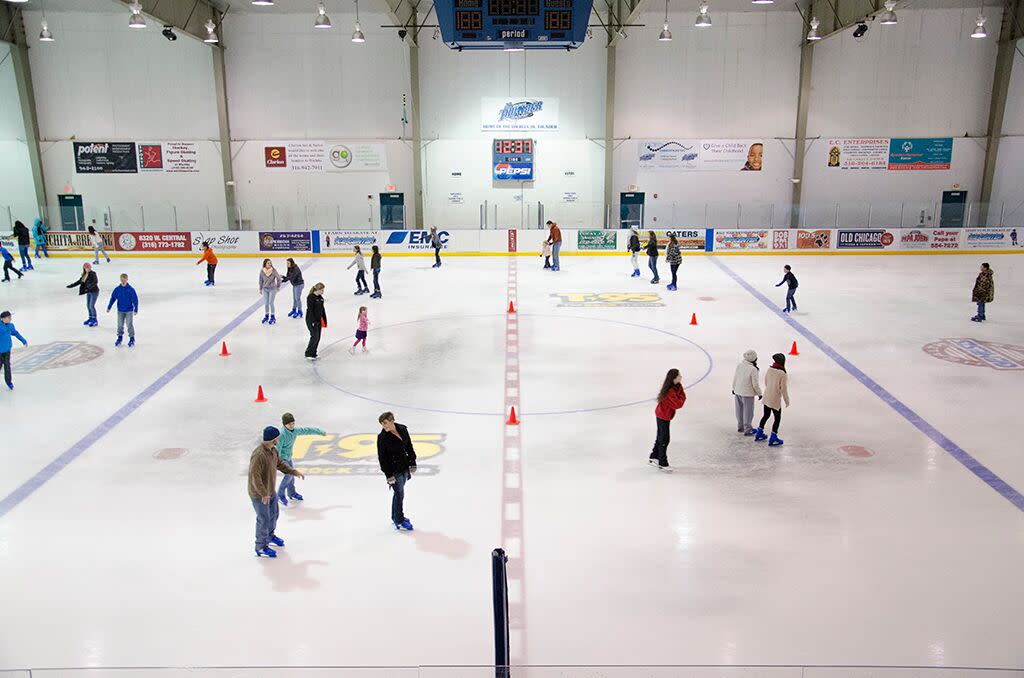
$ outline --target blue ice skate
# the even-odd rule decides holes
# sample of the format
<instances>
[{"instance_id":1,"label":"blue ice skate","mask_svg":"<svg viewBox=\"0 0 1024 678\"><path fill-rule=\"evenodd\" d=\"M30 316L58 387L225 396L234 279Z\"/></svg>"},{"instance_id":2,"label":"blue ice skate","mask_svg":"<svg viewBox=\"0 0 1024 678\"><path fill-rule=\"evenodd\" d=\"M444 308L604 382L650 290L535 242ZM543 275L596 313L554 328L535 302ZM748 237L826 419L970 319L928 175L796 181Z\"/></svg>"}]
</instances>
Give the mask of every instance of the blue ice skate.
<instances>
[{"instance_id":1,"label":"blue ice skate","mask_svg":"<svg viewBox=\"0 0 1024 678\"><path fill-rule=\"evenodd\" d=\"M272 325L276 324L276 319L275 315L271 314L270 317L268 324Z\"/></svg>"},{"instance_id":2,"label":"blue ice skate","mask_svg":"<svg viewBox=\"0 0 1024 678\"><path fill-rule=\"evenodd\" d=\"M780 446L784 444L784 441L781 439L773 432L770 437L768 445L771 446Z\"/></svg>"},{"instance_id":3,"label":"blue ice skate","mask_svg":"<svg viewBox=\"0 0 1024 678\"><path fill-rule=\"evenodd\" d=\"M117 347L121 346L123 339L123 335L119 334L115 342L115 347Z\"/></svg>"},{"instance_id":4,"label":"blue ice skate","mask_svg":"<svg viewBox=\"0 0 1024 678\"><path fill-rule=\"evenodd\" d=\"M304 499L302 495L296 492L292 492L290 498L296 501L303 501Z\"/></svg>"},{"instance_id":5,"label":"blue ice skate","mask_svg":"<svg viewBox=\"0 0 1024 678\"><path fill-rule=\"evenodd\" d=\"M130 348L135 346L135 338L130 336L128 346Z\"/></svg>"},{"instance_id":6,"label":"blue ice skate","mask_svg":"<svg viewBox=\"0 0 1024 678\"><path fill-rule=\"evenodd\" d=\"M277 552L267 546L262 549L256 549L254 554L258 557L277 558Z\"/></svg>"},{"instance_id":7,"label":"blue ice skate","mask_svg":"<svg viewBox=\"0 0 1024 678\"><path fill-rule=\"evenodd\" d=\"M275 535L271 535L269 539L269 543L277 547L284 547L285 545L284 540L280 538Z\"/></svg>"},{"instance_id":8,"label":"blue ice skate","mask_svg":"<svg viewBox=\"0 0 1024 678\"><path fill-rule=\"evenodd\" d=\"M283 494L278 494L278 499L280 503L284 506L288 506L288 501L287 497Z\"/></svg>"},{"instance_id":9,"label":"blue ice skate","mask_svg":"<svg viewBox=\"0 0 1024 678\"><path fill-rule=\"evenodd\" d=\"M413 526L411 522L406 518L402 523L395 523L396 530L403 531L401 530L408 531L413 531Z\"/></svg>"},{"instance_id":10,"label":"blue ice skate","mask_svg":"<svg viewBox=\"0 0 1024 678\"><path fill-rule=\"evenodd\" d=\"M759 442L763 441L768 439L768 437L763 431L760 427L754 429L754 441Z\"/></svg>"},{"instance_id":11,"label":"blue ice skate","mask_svg":"<svg viewBox=\"0 0 1024 678\"><path fill-rule=\"evenodd\" d=\"M269 314L265 314L265 315L261 322L263 323L261 324L267 324L269 321Z\"/></svg>"}]
</instances>

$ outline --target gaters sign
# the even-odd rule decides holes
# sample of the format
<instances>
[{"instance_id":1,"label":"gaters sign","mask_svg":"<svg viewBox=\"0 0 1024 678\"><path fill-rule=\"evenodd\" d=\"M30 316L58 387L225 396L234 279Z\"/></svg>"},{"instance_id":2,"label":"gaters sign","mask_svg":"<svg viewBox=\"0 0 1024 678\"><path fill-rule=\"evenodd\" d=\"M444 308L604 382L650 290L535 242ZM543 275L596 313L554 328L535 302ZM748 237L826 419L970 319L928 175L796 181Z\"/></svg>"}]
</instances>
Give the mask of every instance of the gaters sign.
<instances>
[{"instance_id":1,"label":"gaters sign","mask_svg":"<svg viewBox=\"0 0 1024 678\"><path fill-rule=\"evenodd\" d=\"M430 232L427 230L416 230L414 231L389 231L385 243L388 247L409 250L428 250L432 249ZM437 231L443 250L448 249L448 243L451 236L448 231Z\"/></svg>"}]
</instances>

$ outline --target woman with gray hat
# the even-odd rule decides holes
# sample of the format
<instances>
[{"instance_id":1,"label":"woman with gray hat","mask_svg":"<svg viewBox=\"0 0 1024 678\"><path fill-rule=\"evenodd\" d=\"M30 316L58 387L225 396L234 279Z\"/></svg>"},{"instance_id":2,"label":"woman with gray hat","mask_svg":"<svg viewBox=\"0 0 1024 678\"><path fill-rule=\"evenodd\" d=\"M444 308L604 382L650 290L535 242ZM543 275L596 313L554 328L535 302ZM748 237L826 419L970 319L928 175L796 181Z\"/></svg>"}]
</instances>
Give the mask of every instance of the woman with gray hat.
<instances>
[{"instance_id":1,"label":"woman with gray hat","mask_svg":"<svg viewBox=\"0 0 1024 678\"><path fill-rule=\"evenodd\" d=\"M748 350L743 354L743 359L736 368L732 390L735 400L735 410L737 422L737 431L751 437L755 432L752 426L755 396L759 397L763 396L759 383L759 369L757 363L757 353L753 350Z\"/></svg>"}]
</instances>

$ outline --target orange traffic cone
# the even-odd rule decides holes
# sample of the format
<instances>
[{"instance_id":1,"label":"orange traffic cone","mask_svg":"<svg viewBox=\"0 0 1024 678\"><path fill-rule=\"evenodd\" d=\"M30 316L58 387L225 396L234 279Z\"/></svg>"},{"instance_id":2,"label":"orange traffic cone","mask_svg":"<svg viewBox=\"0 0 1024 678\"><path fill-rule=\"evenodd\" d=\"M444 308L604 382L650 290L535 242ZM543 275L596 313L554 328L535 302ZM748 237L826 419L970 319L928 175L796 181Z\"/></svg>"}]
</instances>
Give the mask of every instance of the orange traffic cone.
<instances>
[{"instance_id":1,"label":"orange traffic cone","mask_svg":"<svg viewBox=\"0 0 1024 678\"><path fill-rule=\"evenodd\" d=\"M261 384L258 387L258 393L255 402L259 403L268 402L264 395L264 392Z\"/></svg>"},{"instance_id":2,"label":"orange traffic cone","mask_svg":"<svg viewBox=\"0 0 1024 678\"><path fill-rule=\"evenodd\" d=\"M506 422L506 425L518 425L519 421L517 418L515 408L516 407L512 406L510 412L510 414Z\"/></svg>"},{"instance_id":3,"label":"orange traffic cone","mask_svg":"<svg viewBox=\"0 0 1024 678\"><path fill-rule=\"evenodd\" d=\"M507 313L511 314L516 312L513 302L510 299Z\"/></svg>"},{"instance_id":4,"label":"orange traffic cone","mask_svg":"<svg viewBox=\"0 0 1024 678\"><path fill-rule=\"evenodd\" d=\"M695 313L693 313L689 324L694 326L698 325L697 319Z\"/></svg>"},{"instance_id":5,"label":"orange traffic cone","mask_svg":"<svg viewBox=\"0 0 1024 678\"><path fill-rule=\"evenodd\" d=\"M327 328L326 318L322 318L321 321L321 327L323 328Z\"/></svg>"},{"instance_id":6,"label":"orange traffic cone","mask_svg":"<svg viewBox=\"0 0 1024 678\"><path fill-rule=\"evenodd\" d=\"M222 357L227 357L231 355L228 351L226 346L226 342L222 342L222 347L221 351L219 355Z\"/></svg>"},{"instance_id":7,"label":"orange traffic cone","mask_svg":"<svg viewBox=\"0 0 1024 678\"><path fill-rule=\"evenodd\" d=\"M797 342L793 341L789 354L795 356L800 355L800 354L797 347Z\"/></svg>"}]
</instances>

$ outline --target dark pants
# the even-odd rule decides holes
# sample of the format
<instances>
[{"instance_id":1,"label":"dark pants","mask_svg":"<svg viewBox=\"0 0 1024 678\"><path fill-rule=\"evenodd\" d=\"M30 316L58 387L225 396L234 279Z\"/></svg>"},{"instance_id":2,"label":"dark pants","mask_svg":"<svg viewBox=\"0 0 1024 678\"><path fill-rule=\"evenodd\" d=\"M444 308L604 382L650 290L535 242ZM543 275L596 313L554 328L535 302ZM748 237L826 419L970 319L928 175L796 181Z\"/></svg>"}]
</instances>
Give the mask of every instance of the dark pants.
<instances>
[{"instance_id":1,"label":"dark pants","mask_svg":"<svg viewBox=\"0 0 1024 678\"><path fill-rule=\"evenodd\" d=\"M314 321L307 319L307 327L310 334L310 338L305 353L305 357L317 357L318 346L321 338L322 324L320 320Z\"/></svg>"},{"instance_id":2,"label":"dark pants","mask_svg":"<svg viewBox=\"0 0 1024 678\"><path fill-rule=\"evenodd\" d=\"M434 247L435 255L435 261L436 265L440 266L441 264L441 259L439 254L441 250L441 247Z\"/></svg>"},{"instance_id":3,"label":"dark pants","mask_svg":"<svg viewBox=\"0 0 1024 678\"><path fill-rule=\"evenodd\" d=\"M797 305L795 301L795 294L796 288L788 288L786 298L786 310L797 310Z\"/></svg>"},{"instance_id":4,"label":"dark pants","mask_svg":"<svg viewBox=\"0 0 1024 678\"><path fill-rule=\"evenodd\" d=\"M356 276L357 287L357 291L365 290L369 289L366 282L366 276L365 271L359 270Z\"/></svg>"},{"instance_id":5,"label":"dark pants","mask_svg":"<svg viewBox=\"0 0 1024 678\"><path fill-rule=\"evenodd\" d=\"M777 434L780 426L782 415L781 409L773 409L765 405L763 408L763 415L760 421L758 428L763 430L770 416L774 416L772 431L773 433Z\"/></svg>"},{"instance_id":6,"label":"dark pants","mask_svg":"<svg viewBox=\"0 0 1024 678\"><path fill-rule=\"evenodd\" d=\"M40 258L40 251L47 258L49 258L47 247L44 241L37 241L35 252L36 258Z\"/></svg>"},{"instance_id":7,"label":"dark pants","mask_svg":"<svg viewBox=\"0 0 1024 678\"><path fill-rule=\"evenodd\" d=\"M9 350L8 352L0 353L0 363L2 366L5 382L8 386L12 384L11 369L11 353Z\"/></svg>"},{"instance_id":8,"label":"dark pants","mask_svg":"<svg viewBox=\"0 0 1024 678\"><path fill-rule=\"evenodd\" d=\"M977 302L977 317L983 320L986 319L985 310L986 302Z\"/></svg>"},{"instance_id":9,"label":"dark pants","mask_svg":"<svg viewBox=\"0 0 1024 678\"><path fill-rule=\"evenodd\" d=\"M670 440L670 421L665 420L656 417L657 428L656 439L655 443L649 458L658 460L660 466L668 466L667 455L667 450Z\"/></svg>"},{"instance_id":10,"label":"dark pants","mask_svg":"<svg viewBox=\"0 0 1024 678\"><path fill-rule=\"evenodd\" d=\"M207 264L207 278L208 282L215 283L215 276L216 264Z\"/></svg>"},{"instance_id":11,"label":"dark pants","mask_svg":"<svg viewBox=\"0 0 1024 678\"><path fill-rule=\"evenodd\" d=\"M373 269L373 277L374 293L379 294L380 292L379 277L380 269Z\"/></svg>"},{"instance_id":12,"label":"dark pants","mask_svg":"<svg viewBox=\"0 0 1024 678\"><path fill-rule=\"evenodd\" d=\"M275 534L276 525L279 515L279 507L276 494L272 494L268 504L264 505L261 498L251 499L256 515L255 546L256 550L260 550L268 546L271 537L277 536Z\"/></svg>"},{"instance_id":13,"label":"dark pants","mask_svg":"<svg viewBox=\"0 0 1024 678\"><path fill-rule=\"evenodd\" d=\"M657 264L658 256L649 256L649 267L653 274L653 281L658 281L659 277L657 268Z\"/></svg>"},{"instance_id":14,"label":"dark pants","mask_svg":"<svg viewBox=\"0 0 1024 678\"><path fill-rule=\"evenodd\" d=\"M671 285L676 287L677 281L677 272L681 264L671 264L670 267L672 278Z\"/></svg>"},{"instance_id":15,"label":"dark pants","mask_svg":"<svg viewBox=\"0 0 1024 678\"><path fill-rule=\"evenodd\" d=\"M20 279L22 276L21 272L13 265L13 259L5 259L3 268L4 274L4 280L6 281L10 280L10 276L9 271L14 271Z\"/></svg>"},{"instance_id":16,"label":"dark pants","mask_svg":"<svg viewBox=\"0 0 1024 678\"><path fill-rule=\"evenodd\" d=\"M545 261L544 266L545 269L550 269L551 267L550 259L550 255L544 257Z\"/></svg>"},{"instance_id":17,"label":"dark pants","mask_svg":"<svg viewBox=\"0 0 1024 678\"><path fill-rule=\"evenodd\" d=\"M27 268L31 267L31 259L29 255L29 245L19 245L19 251L21 258L22 267Z\"/></svg>"},{"instance_id":18,"label":"dark pants","mask_svg":"<svg viewBox=\"0 0 1024 678\"><path fill-rule=\"evenodd\" d=\"M409 478L409 472L406 470L395 474L395 483L389 486L393 492L391 513L392 521L398 526L406 520L403 509L405 484Z\"/></svg>"}]
</instances>

